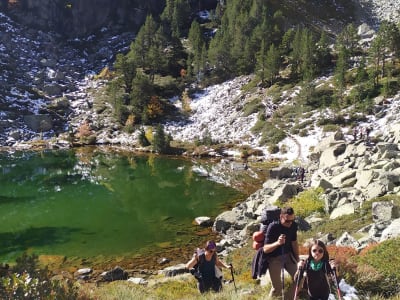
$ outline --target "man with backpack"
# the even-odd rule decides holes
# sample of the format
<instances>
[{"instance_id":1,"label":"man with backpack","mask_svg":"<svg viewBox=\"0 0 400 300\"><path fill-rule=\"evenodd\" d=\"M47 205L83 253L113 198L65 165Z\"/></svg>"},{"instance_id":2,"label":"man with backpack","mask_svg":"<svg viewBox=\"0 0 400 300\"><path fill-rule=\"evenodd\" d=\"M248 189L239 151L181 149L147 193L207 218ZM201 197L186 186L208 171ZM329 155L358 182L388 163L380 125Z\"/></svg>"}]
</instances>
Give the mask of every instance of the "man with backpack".
<instances>
[{"instance_id":1,"label":"man with backpack","mask_svg":"<svg viewBox=\"0 0 400 300\"><path fill-rule=\"evenodd\" d=\"M270 296L279 296L283 293L284 285L283 279L284 269L291 275L292 279L297 270L297 263L299 260L299 249L297 239L297 231L298 227L295 221L295 215L292 207L285 207L281 209L279 221L270 224L267 229L263 249L264 253L268 253L268 268L271 280L272 287L270 292ZM294 290L292 286L289 290L289 295L288 299L293 299Z\"/></svg>"}]
</instances>

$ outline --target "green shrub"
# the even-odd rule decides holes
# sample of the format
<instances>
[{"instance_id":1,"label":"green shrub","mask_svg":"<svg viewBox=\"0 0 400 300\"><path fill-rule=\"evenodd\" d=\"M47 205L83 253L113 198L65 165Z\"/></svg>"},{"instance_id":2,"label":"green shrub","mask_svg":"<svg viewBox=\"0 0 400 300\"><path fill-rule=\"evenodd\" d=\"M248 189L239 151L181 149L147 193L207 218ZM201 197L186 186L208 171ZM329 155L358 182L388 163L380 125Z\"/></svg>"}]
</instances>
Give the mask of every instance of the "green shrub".
<instances>
[{"instance_id":1,"label":"green shrub","mask_svg":"<svg viewBox=\"0 0 400 300\"><path fill-rule=\"evenodd\" d=\"M294 135L298 134L300 130L299 129L297 126L293 126L290 130L290 132L293 136Z\"/></svg>"},{"instance_id":2,"label":"green shrub","mask_svg":"<svg viewBox=\"0 0 400 300\"><path fill-rule=\"evenodd\" d=\"M251 128L251 132L254 134L257 134L262 132L264 127L266 123L266 122L263 118L259 117L255 125Z\"/></svg>"},{"instance_id":3,"label":"green shrub","mask_svg":"<svg viewBox=\"0 0 400 300\"><path fill-rule=\"evenodd\" d=\"M30 256L25 253L16 260L16 265L10 268L7 266L3 266L0 281L0 298L5 300L12 299L16 300L23 299L80 299L78 296L78 287L74 285L72 281L67 281L63 282L58 280L51 279L51 275L48 270L39 268L38 263L38 256L34 254Z\"/></svg>"},{"instance_id":4,"label":"green shrub","mask_svg":"<svg viewBox=\"0 0 400 300\"><path fill-rule=\"evenodd\" d=\"M308 216L314 212L324 213L324 206L325 208L324 202L321 198L323 192L323 188L316 188L314 189L309 189L299 193L297 196L285 203L280 203L280 206L292 206L297 215L304 218Z\"/></svg>"},{"instance_id":5,"label":"green shrub","mask_svg":"<svg viewBox=\"0 0 400 300\"><path fill-rule=\"evenodd\" d=\"M286 133L281 129L276 127L271 123L267 122L263 128L261 141L261 145L266 144L277 144L286 138Z\"/></svg>"},{"instance_id":6,"label":"green shrub","mask_svg":"<svg viewBox=\"0 0 400 300\"><path fill-rule=\"evenodd\" d=\"M243 111L243 115L246 117L250 115L259 112L262 108L263 110L264 106L259 98L256 98L251 101L246 103L244 106Z\"/></svg>"},{"instance_id":7,"label":"green shrub","mask_svg":"<svg viewBox=\"0 0 400 300\"><path fill-rule=\"evenodd\" d=\"M397 282L400 282L400 274L399 269L400 261L400 257L393 254L397 253L400 246L400 238L388 240L365 249L360 255L355 257L354 259L358 266L356 275L357 279L355 282L355 287L360 290L368 291L374 294L381 294L386 297L393 296L400 293L400 287Z\"/></svg>"},{"instance_id":8,"label":"green shrub","mask_svg":"<svg viewBox=\"0 0 400 300\"><path fill-rule=\"evenodd\" d=\"M268 146L268 150L271 154L275 154L279 152L279 146L275 144L271 144Z\"/></svg>"},{"instance_id":9,"label":"green shrub","mask_svg":"<svg viewBox=\"0 0 400 300\"><path fill-rule=\"evenodd\" d=\"M336 132L339 128L340 127L334 124L326 124L328 125L324 125L323 128L323 132Z\"/></svg>"},{"instance_id":10,"label":"green shrub","mask_svg":"<svg viewBox=\"0 0 400 300\"><path fill-rule=\"evenodd\" d=\"M309 135L308 130L307 129L303 129L299 132L299 136L301 137L305 137Z\"/></svg>"}]
</instances>

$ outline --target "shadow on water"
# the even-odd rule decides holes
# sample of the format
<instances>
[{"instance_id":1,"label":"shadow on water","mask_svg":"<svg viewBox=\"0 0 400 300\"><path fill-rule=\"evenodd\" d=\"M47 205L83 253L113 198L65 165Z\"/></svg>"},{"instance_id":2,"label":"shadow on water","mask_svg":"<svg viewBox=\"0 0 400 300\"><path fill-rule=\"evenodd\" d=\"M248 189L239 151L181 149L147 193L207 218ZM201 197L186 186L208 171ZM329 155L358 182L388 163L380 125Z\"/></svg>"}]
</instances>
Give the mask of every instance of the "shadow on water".
<instances>
[{"instance_id":1,"label":"shadow on water","mask_svg":"<svg viewBox=\"0 0 400 300\"><path fill-rule=\"evenodd\" d=\"M16 232L10 232L0 233L0 256L12 252L22 252L32 247L47 246L53 244L64 243L70 239L71 234L75 232L80 231L79 229L63 227L44 227L36 228L30 227L28 229Z\"/></svg>"},{"instance_id":2,"label":"shadow on water","mask_svg":"<svg viewBox=\"0 0 400 300\"><path fill-rule=\"evenodd\" d=\"M25 202L33 200L33 197L31 196L6 196L0 195L0 204L12 203L21 202Z\"/></svg>"}]
</instances>

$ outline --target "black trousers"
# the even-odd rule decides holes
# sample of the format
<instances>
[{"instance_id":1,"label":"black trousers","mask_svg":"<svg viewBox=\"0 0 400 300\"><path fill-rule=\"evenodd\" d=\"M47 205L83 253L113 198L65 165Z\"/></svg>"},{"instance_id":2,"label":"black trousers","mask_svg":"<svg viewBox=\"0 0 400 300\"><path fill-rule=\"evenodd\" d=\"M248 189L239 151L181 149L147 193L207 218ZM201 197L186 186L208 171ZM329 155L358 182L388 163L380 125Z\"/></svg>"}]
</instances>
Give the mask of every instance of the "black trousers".
<instances>
[{"instance_id":1,"label":"black trousers","mask_svg":"<svg viewBox=\"0 0 400 300\"><path fill-rule=\"evenodd\" d=\"M222 285L221 280L215 277L212 278L207 280L204 279L200 279L198 283L198 288L201 294L209 291L212 290L215 292L218 292L222 290Z\"/></svg>"}]
</instances>

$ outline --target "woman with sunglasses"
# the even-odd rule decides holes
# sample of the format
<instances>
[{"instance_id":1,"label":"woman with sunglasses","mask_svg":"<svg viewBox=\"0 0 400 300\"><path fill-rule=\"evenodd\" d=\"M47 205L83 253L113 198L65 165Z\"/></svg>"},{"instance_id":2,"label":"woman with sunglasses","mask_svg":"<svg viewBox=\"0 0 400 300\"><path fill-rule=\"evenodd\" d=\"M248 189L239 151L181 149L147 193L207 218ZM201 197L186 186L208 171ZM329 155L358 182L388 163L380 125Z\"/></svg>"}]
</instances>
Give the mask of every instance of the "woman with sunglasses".
<instances>
[{"instance_id":1,"label":"woman with sunglasses","mask_svg":"<svg viewBox=\"0 0 400 300\"><path fill-rule=\"evenodd\" d=\"M295 281L302 271L304 274L304 280L305 286L303 287L307 289L308 295L310 300L328 300L330 292L330 287L329 278L332 274L335 267L335 263L334 260L329 261L329 255L327 249L325 245L322 241L318 240L313 240L308 252L308 257L306 261L302 260L298 263L298 271L295 275Z\"/></svg>"},{"instance_id":2,"label":"woman with sunglasses","mask_svg":"<svg viewBox=\"0 0 400 300\"><path fill-rule=\"evenodd\" d=\"M198 281L198 288L201 294L212 289L214 292L219 292L222 288L221 278L216 277L216 267L230 269L232 265L227 265L222 261L218 257L216 251L216 246L215 242L211 240L206 243L205 249L200 249L195 252L191 260L186 264L186 268L190 270L194 268L198 269L193 271L195 276Z\"/></svg>"}]
</instances>

